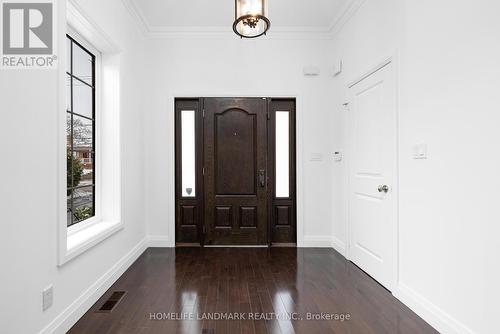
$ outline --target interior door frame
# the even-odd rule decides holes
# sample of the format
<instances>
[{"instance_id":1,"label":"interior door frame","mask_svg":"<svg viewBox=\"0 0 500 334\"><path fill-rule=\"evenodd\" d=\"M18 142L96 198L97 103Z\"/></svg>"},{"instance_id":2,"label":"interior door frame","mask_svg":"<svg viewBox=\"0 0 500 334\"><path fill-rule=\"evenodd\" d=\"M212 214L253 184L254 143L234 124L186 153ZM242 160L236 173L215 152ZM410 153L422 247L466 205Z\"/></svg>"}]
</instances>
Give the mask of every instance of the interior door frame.
<instances>
[{"instance_id":1,"label":"interior door frame","mask_svg":"<svg viewBox=\"0 0 500 334\"><path fill-rule=\"evenodd\" d=\"M394 202L392 215L394 222L392 228L391 239L393 255L392 279L388 288L393 294L398 287L399 277L399 179L399 160L400 126L399 121L400 117L399 88L399 58L397 52L378 63L367 71L355 76L353 80L348 81L346 89L348 91L357 84L379 71L390 65L392 66L392 73L394 81L395 114L394 117L395 136L394 140L395 144L393 148L394 156L393 167L394 165L394 173L391 188L393 194ZM348 175L347 180L347 207L345 227L346 227L346 237L345 255L346 259L351 260L351 241L352 233L350 212L351 204L353 162L349 157L346 162L347 171ZM350 94L348 94L349 100L347 105L348 109L347 115L348 129L347 152L353 152L354 133L353 124L353 117L349 108L354 103L350 99Z\"/></svg>"},{"instance_id":2,"label":"interior door frame","mask_svg":"<svg viewBox=\"0 0 500 334\"><path fill-rule=\"evenodd\" d=\"M218 246L204 246L205 226L203 210L205 205L205 187L204 176L200 168L204 164L198 160L204 156L204 100L210 98L261 98L267 100L266 109L268 116L266 135L271 135L275 133L269 127L270 123L269 118L271 112L271 104L273 100L278 102L293 100L294 105L290 112L291 116L290 124L293 128L290 133L293 139L290 143L290 199L293 203L291 215L294 226L294 240L293 245L299 248L303 241L303 229L302 218L303 198L299 196L302 185L303 165L298 162L302 161L302 149L299 145L303 136L302 128L299 129L298 101L297 94L270 95L266 94L239 95L216 94L209 95L205 94L196 97L192 94L187 95L175 95L171 96L173 108L172 126L174 135L172 160L174 167L172 187L173 191L173 200L169 202L173 213L172 222L169 227L169 235L174 236L168 240L169 247L176 247L178 209L177 211L178 189L177 177L180 177L180 166L177 156L179 135L177 125L179 118L177 111L177 101L191 101L198 100L200 112L196 114L196 133L201 136L196 139L196 143L201 149L196 151L196 175L197 179L196 186L201 195L198 199L198 213L200 221L200 246L211 247L220 247ZM267 246L271 246L272 240L272 220L274 207L273 203L278 199L274 198L274 190L268 190L267 211L267 237L268 241ZM270 169L275 167L274 158L272 163L268 161L267 168L268 183L274 176L274 171L270 174ZM226 247L263 247L258 245L252 246L239 245L241 246L223 246ZM271 155L268 137L268 159ZM275 186L273 178L270 186ZM193 246L193 244L186 244L186 246ZM288 244L281 244L287 246Z\"/></svg>"}]
</instances>

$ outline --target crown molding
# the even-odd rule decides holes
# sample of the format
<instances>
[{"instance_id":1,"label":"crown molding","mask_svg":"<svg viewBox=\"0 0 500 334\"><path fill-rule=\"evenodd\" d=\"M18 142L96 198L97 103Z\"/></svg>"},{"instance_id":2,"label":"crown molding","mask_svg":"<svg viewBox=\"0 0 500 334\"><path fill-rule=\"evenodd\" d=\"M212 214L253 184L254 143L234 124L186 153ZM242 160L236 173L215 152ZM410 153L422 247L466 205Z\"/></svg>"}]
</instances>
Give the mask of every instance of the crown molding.
<instances>
[{"instance_id":1,"label":"crown molding","mask_svg":"<svg viewBox=\"0 0 500 334\"><path fill-rule=\"evenodd\" d=\"M329 33L332 38L340 32L345 25L354 15L367 0L349 0L332 22L329 27Z\"/></svg>"},{"instance_id":2,"label":"crown molding","mask_svg":"<svg viewBox=\"0 0 500 334\"><path fill-rule=\"evenodd\" d=\"M87 13L76 0L68 0L66 8L66 18L68 26L75 30L85 39L90 42L101 52L108 53L116 53L120 52L120 48L114 41Z\"/></svg>"},{"instance_id":3,"label":"crown molding","mask_svg":"<svg viewBox=\"0 0 500 334\"><path fill-rule=\"evenodd\" d=\"M142 34L146 36L149 32L149 26L142 11L138 8L133 0L122 0L122 2L124 6L128 11L132 17L132 18L136 24L137 27Z\"/></svg>"},{"instance_id":4,"label":"crown molding","mask_svg":"<svg viewBox=\"0 0 500 334\"><path fill-rule=\"evenodd\" d=\"M163 26L153 26L149 24L144 13L136 4L134 0L121 0L125 7L129 12L143 36L148 39L184 39L188 38L221 39L237 39L231 27L209 26L205 27L187 26L173 26L169 27ZM303 27L299 26L291 27L272 27L269 35L263 37L263 39L284 39L299 40L303 39L312 40L320 40L333 39L337 33L341 31L343 27L363 4L367 0L348 0L330 25L326 26L311 27L309 26Z\"/></svg>"}]
</instances>

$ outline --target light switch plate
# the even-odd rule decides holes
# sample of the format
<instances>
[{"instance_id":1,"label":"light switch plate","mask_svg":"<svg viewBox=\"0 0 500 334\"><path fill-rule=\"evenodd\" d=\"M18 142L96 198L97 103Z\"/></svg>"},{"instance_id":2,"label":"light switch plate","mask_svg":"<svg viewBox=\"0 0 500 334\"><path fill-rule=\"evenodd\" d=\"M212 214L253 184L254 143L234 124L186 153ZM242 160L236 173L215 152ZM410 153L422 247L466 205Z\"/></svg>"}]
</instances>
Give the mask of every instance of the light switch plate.
<instances>
[{"instance_id":1,"label":"light switch plate","mask_svg":"<svg viewBox=\"0 0 500 334\"><path fill-rule=\"evenodd\" d=\"M321 153L311 153L310 157L310 161L314 162L318 162L323 161L323 154Z\"/></svg>"},{"instance_id":2,"label":"light switch plate","mask_svg":"<svg viewBox=\"0 0 500 334\"><path fill-rule=\"evenodd\" d=\"M53 287L52 285L43 290L42 295L42 307L43 311L44 311L51 307L53 303Z\"/></svg>"},{"instance_id":3,"label":"light switch plate","mask_svg":"<svg viewBox=\"0 0 500 334\"><path fill-rule=\"evenodd\" d=\"M413 159L419 160L426 159L427 159L428 156L427 151L427 144L417 144L413 146Z\"/></svg>"}]
</instances>

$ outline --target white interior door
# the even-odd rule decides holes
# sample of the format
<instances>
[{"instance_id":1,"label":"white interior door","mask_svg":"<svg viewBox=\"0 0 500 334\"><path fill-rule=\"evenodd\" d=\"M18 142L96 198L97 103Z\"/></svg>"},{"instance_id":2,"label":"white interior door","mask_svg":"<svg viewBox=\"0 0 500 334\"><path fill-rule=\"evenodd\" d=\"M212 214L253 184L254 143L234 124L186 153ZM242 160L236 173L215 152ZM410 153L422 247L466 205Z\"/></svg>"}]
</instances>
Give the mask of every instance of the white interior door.
<instances>
[{"instance_id":1,"label":"white interior door","mask_svg":"<svg viewBox=\"0 0 500 334\"><path fill-rule=\"evenodd\" d=\"M389 290L393 289L394 277L396 225L396 174L397 125L396 120L396 89L392 62L350 87L350 106L351 134L350 147L351 153L349 199L349 259L370 275Z\"/></svg>"}]
</instances>

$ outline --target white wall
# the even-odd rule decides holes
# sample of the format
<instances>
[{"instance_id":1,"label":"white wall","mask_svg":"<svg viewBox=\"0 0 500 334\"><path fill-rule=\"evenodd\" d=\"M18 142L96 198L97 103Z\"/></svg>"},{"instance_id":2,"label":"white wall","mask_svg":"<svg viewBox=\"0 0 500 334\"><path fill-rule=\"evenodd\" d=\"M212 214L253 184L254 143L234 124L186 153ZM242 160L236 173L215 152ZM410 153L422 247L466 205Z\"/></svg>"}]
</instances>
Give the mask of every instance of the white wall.
<instances>
[{"instance_id":1,"label":"white wall","mask_svg":"<svg viewBox=\"0 0 500 334\"><path fill-rule=\"evenodd\" d=\"M500 2L487 0L468 2L426 0L417 2L405 1L402 54L401 180L401 281L477 333L500 333L498 305L500 273L499 259L500 245L496 237L500 234L498 203L500 159L497 153L500 140L499 124L500 86L500 45L499 40L500 22L496 15L500 10ZM411 145L419 140L429 144L429 160L421 162L410 160Z\"/></svg>"},{"instance_id":2,"label":"white wall","mask_svg":"<svg viewBox=\"0 0 500 334\"><path fill-rule=\"evenodd\" d=\"M336 147L345 148L346 136L346 115L339 106L345 97L346 85L353 77L368 70L396 50L400 51L400 154L399 287L395 294L443 333L499 333L498 308L500 266L497 261L500 248L497 237L500 233L497 189L500 185L500 180L496 175L500 167L500 159L496 153L500 142L498 106L500 102L500 47L498 36L500 22L496 17L500 7L497 1L458 2L454 1L409 1L384 0L366 2L332 42L332 54L344 60L345 72L332 83L331 89L336 98L338 111L335 115L333 143ZM334 195L334 216L333 233L338 245L346 245L346 172L344 164L339 164L334 171L334 189L340 189ZM412 145L427 142L429 153L428 160L412 160Z\"/></svg>"},{"instance_id":3,"label":"white wall","mask_svg":"<svg viewBox=\"0 0 500 334\"><path fill-rule=\"evenodd\" d=\"M141 40L120 1L116 0L110 1L87 0L78 2L102 29L111 37L121 50L121 125L123 150L122 191L122 216L125 226L123 230L62 267L57 266L57 148L57 113L65 113L65 106L58 105L58 70L20 70L0 71L0 150L2 154L0 165L1 184L0 189L0 224L2 228L0 235L0 321L2 333L36 333L49 324L145 237L144 211L143 126L142 90L144 86L141 66L143 59ZM42 313L42 290L50 284L54 285L54 306ZM65 3L58 0L59 43L65 43Z\"/></svg>"},{"instance_id":4,"label":"white wall","mask_svg":"<svg viewBox=\"0 0 500 334\"><path fill-rule=\"evenodd\" d=\"M298 233L299 244L313 246L330 245L331 225L332 214L330 209L332 152L331 143L328 139L330 134L332 110L327 89L327 42L318 40L292 40L263 38L258 40L241 40L232 35L233 38L214 38L156 39L150 40L147 48L150 71L148 75L151 87L147 97L148 103L146 126L146 167L147 189L146 208L149 233L168 245L174 245L174 137L173 116L174 96L297 96L299 129L298 140L299 154L305 158L298 166L302 179L303 208L302 213L304 230ZM303 77L302 69L305 64L321 67L322 76L311 78ZM311 152L323 153L324 162L308 162Z\"/></svg>"}]
</instances>

